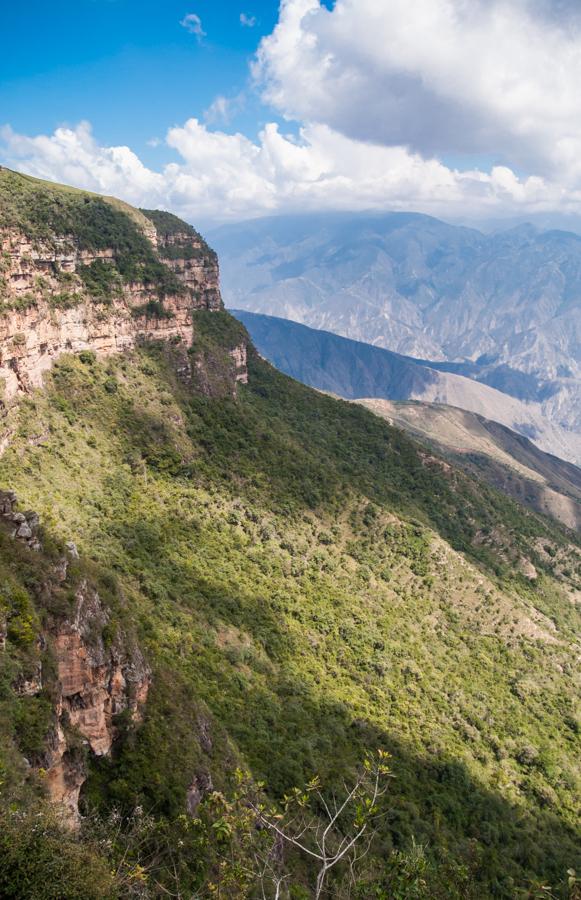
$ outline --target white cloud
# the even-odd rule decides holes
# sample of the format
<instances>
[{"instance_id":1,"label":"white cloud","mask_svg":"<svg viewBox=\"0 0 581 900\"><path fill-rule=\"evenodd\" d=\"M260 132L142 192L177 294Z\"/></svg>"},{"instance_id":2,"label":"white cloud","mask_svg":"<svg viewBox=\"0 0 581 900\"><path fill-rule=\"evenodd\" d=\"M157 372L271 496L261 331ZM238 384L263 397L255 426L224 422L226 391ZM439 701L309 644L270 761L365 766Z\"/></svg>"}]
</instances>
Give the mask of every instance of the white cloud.
<instances>
[{"instance_id":1,"label":"white cloud","mask_svg":"<svg viewBox=\"0 0 581 900\"><path fill-rule=\"evenodd\" d=\"M204 113L204 121L210 125L218 123L228 124L238 114L245 104L245 97L242 92L233 97L227 97L219 94Z\"/></svg>"},{"instance_id":2,"label":"white cloud","mask_svg":"<svg viewBox=\"0 0 581 900\"><path fill-rule=\"evenodd\" d=\"M83 121L75 129L59 128L50 136L42 135L31 137L20 135L7 126L0 129L0 146L6 164L39 177L62 182L90 190L119 196L131 203L138 204L143 196L163 196L164 176L148 169L134 152L127 147L100 147L93 137L89 123Z\"/></svg>"},{"instance_id":3,"label":"white cloud","mask_svg":"<svg viewBox=\"0 0 581 900\"><path fill-rule=\"evenodd\" d=\"M331 11L318 0L282 0L279 22L273 33L262 40L254 70L266 100L285 116L301 122L318 121L354 139L373 141L390 146L405 145L427 157L455 153L493 154L512 167L558 178L572 185L581 182L581 117L579 113L579 86L581 82L581 6L572 0L337 0Z\"/></svg>"},{"instance_id":4,"label":"white cloud","mask_svg":"<svg viewBox=\"0 0 581 900\"><path fill-rule=\"evenodd\" d=\"M195 35L199 42L206 34L203 29L200 17L194 13L189 13L180 21L180 25L186 29L186 30Z\"/></svg>"},{"instance_id":5,"label":"white cloud","mask_svg":"<svg viewBox=\"0 0 581 900\"><path fill-rule=\"evenodd\" d=\"M267 213L332 209L406 209L465 219L511 216L525 217L552 212L581 215L581 122L577 87L581 82L581 7L578 0L336 0L331 11L318 0L282 0L277 28L260 43L253 73L267 101L285 117L299 122L298 138L286 136L275 123L266 125L256 140L216 129L231 122L246 98L217 96L200 121L194 118L169 130L164 140L150 144L173 149L179 160L157 171L148 168L128 146L100 146L87 123L30 138L5 127L0 134L0 157L7 165L47 178L121 196L134 204L167 207L193 221L245 218ZM445 154L490 154L502 162L485 171L475 166L462 171L444 163ZM180 23L200 40L205 35L199 15L190 12ZM247 26L254 18L242 12L240 22Z\"/></svg>"},{"instance_id":6,"label":"white cloud","mask_svg":"<svg viewBox=\"0 0 581 900\"><path fill-rule=\"evenodd\" d=\"M240 24L244 27L252 28L256 25L257 21L256 16L250 16L243 12L240 15Z\"/></svg>"},{"instance_id":7,"label":"white cloud","mask_svg":"<svg viewBox=\"0 0 581 900\"><path fill-rule=\"evenodd\" d=\"M528 215L558 208L568 212L581 212L581 192L567 191L559 184L539 177L519 178L510 168L498 166L490 172L453 170L435 159L427 159L403 147L387 147L354 140L318 123L302 127L298 139L283 135L276 124L267 124L255 142L242 135L214 131L192 118L183 125L169 129L165 143L179 155L179 160L156 172L145 166L136 154L127 147L99 146L86 122L74 129L60 128L51 135L23 136L6 127L0 133L0 154L6 165L38 176L121 197L134 205L168 208L193 222L241 219L264 214L329 209L359 210L368 209L416 210L443 216L465 215L468 209L474 217L510 214Z\"/></svg>"}]
</instances>

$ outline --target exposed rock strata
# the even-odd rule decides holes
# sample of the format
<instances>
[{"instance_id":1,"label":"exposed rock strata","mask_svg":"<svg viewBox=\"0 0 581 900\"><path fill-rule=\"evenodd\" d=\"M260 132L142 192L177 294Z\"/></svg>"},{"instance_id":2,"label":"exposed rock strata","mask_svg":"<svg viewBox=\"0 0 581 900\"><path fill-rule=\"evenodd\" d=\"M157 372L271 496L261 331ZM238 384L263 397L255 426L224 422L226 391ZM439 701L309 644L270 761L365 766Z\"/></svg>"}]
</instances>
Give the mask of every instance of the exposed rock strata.
<instances>
[{"instance_id":1,"label":"exposed rock strata","mask_svg":"<svg viewBox=\"0 0 581 900\"><path fill-rule=\"evenodd\" d=\"M154 244L163 259L164 264L170 268L184 285L191 290L196 299L198 304L197 308L221 309L223 305L220 291L218 262L216 255L212 251L208 251L202 241L185 232L172 235L156 235ZM173 259L167 255L173 248L177 254L181 248L185 248L183 255Z\"/></svg>"},{"instance_id":2,"label":"exposed rock strata","mask_svg":"<svg viewBox=\"0 0 581 900\"><path fill-rule=\"evenodd\" d=\"M97 260L114 261L113 249L91 252L79 249L74 237L58 239L44 245L33 242L22 234L10 231L0 234L4 307L0 312L0 397L5 404L17 396L40 386L45 374L61 354L86 350L105 356L129 350L144 340L172 340L182 342L189 347L195 339L192 324L192 310L197 309L218 310L222 308L217 260L214 254L205 250L203 244L186 235L181 236L182 243L189 238L189 245L183 259L163 259L164 264L173 271L183 286L183 291L163 298L163 314L159 314L158 296L153 289L139 282L123 285L106 305L88 295L78 274L80 266L87 266ZM236 381L245 381L245 348L238 348L235 354ZM146 235L161 254L169 238L158 238L152 224Z\"/></svg>"},{"instance_id":3,"label":"exposed rock strata","mask_svg":"<svg viewBox=\"0 0 581 900\"><path fill-rule=\"evenodd\" d=\"M135 722L139 719L147 698L150 682L150 672L138 647L128 635L119 633L109 644L104 637L111 618L98 593L87 581L83 579L76 589L74 610L67 618L50 621L38 637L38 653L49 649L56 664L56 674L48 676L54 701L54 721L44 754L34 764L45 772L45 782L50 799L61 806L68 821L73 825L79 820L78 801L81 788L86 778L86 753L102 756L109 755L117 733L114 717L126 710ZM33 550L41 549L38 533L39 523L36 513L18 513L17 498L13 491L0 491L0 516L9 526L11 536ZM39 655L38 663L13 685L19 696L30 697L40 694L44 687L43 657ZM66 580L70 560L78 557L75 545L69 542L66 555L54 567L52 578L43 588L47 593ZM0 619L0 651L5 649L7 627L5 619Z\"/></svg>"},{"instance_id":4,"label":"exposed rock strata","mask_svg":"<svg viewBox=\"0 0 581 900\"><path fill-rule=\"evenodd\" d=\"M187 286L183 293L164 298L164 315L140 312L157 300L156 294L141 283L126 285L120 294L107 305L97 302L85 293L76 273L80 265L88 265L98 259L112 259L113 250L91 253L75 249L74 242L58 242L53 246L37 246L22 235L11 233L2 236L2 252L7 264L4 274L7 293L5 302L9 306L0 317L0 378L3 382L3 398L6 403L16 395L40 386L45 373L62 353L74 353L88 349L104 356L130 349L141 340L163 340L176 339L192 345L192 309L221 309L217 266L209 259L186 260L180 269L179 259L168 263ZM63 276L69 276L66 294L74 299L67 308L55 308L54 298L63 295Z\"/></svg>"},{"instance_id":5,"label":"exposed rock strata","mask_svg":"<svg viewBox=\"0 0 581 900\"><path fill-rule=\"evenodd\" d=\"M56 723L46 756L46 781L50 799L63 805L69 819L74 823L77 819L79 794L86 777L85 761L75 745L79 738L88 750L96 756L107 756L110 752L117 732L114 717L127 709L134 720L138 720L147 698L151 675L137 646L128 648L119 639L107 648L102 635L109 617L96 591L84 581L77 590L74 617L56 627L51 637L57 665L57 684Z\"/></svg>"}]
</instances>

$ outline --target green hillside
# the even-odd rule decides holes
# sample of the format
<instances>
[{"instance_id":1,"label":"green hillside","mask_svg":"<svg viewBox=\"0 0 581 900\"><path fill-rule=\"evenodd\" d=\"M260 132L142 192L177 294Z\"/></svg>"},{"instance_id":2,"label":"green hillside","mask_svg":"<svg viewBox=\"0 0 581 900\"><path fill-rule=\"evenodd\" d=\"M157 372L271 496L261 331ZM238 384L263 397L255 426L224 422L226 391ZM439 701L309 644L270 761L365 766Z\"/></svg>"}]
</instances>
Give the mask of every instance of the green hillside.
<instances>
[{"instance_id":1,"label":"green hillside","mask_svg":"<svg viewBox=\"0 0 581 900\"><path fill-rule=\"evenodd\" d=\"M361 774L361 785L328 840L336 852L363 827L360 853L343 857L328 871L322 896L358 900L447 900L457 898L579 898L580 818L579 599L581 595L581 547L578 538L458 469L359 406L326 397L277 372L249 346L248 384L234 384L247 334L227 312L193 311L193 342L136 343L137 349L100 359L90 350L58 356L42 387L0 410L5 449L0 458L0 489L17 493L20 509L40 515L39 543L18 540L15 526L36 520L0 510L0 896L20 900L155 897L307 900L316 896L317 858L276 837L274 826L315 834ZM116 202L0 171L0 229L25 236L49 258L50 242L70 238L83 248L114 252L86 285L107 318L105 269L118 292L136 280L163 296L180 288L165 260L192 263L210 251L195 232L168 213L139 212ZM48 804L52 756L59 743L65 747L61 792L83 781L78 829ZM93 696L112 719L113 752L92 753L86 734L71 719ZM111 699L133 689L152 674L140 717ZM74 687L84 653L96 657L84 695ZM6 280L12 300L0 306L0 316L18 316L19 294ZM375 801L364 791L379 770L385 792ZM64 710L59 653L64 654L70 683ZM158 256L146 236L153 222L165 243ZM26 335L17 335L6 359L27 349ZM64 312L48 305L56 323Z\"/></svg>"},{"instance_id":2,"label":"green hillside","mask_svg":"<svg viewBox=\"0 0 581 900\"><path fill-rule=\"evenodd\" d=\"M393 777L358 897L513 897L548 884L556 896L569 896L567 870L579 864L579 724L576 675L578 614L571 595L581 587L580 551L567 537L495 492L421 452L412 442L363 409L325 397L279 374L252 354L249 385L234 399L209 399L178 381L170 347L154 347L100 363L89 354L61 359L43 390L21 403L15 439L0 461L0 483L17 491L24 506L38 510L47 532L46 547L74 539L82 558L89 570L114 612L113 627L134 630L154 672L144 724L125 728L112 759L93 759L84 804L105 816L115 806L126 816L139 805L161 823L186 897L208 883L211 852L182 834L186 789L199 770L210 771L214 787L228 794L236 765L247 766L275 801L317 773L328 788L349 778L368 748L389 750ZM22 803L20 754L32 753L49 728L50 689L34 703L14 698L8 686L34 651L28 634L46 615L41 570L51 559L14 549L9 537L1 538L4 603L18 604L23 625L9 630L0 707L4 788ZM225 343L238 340L238 326L224 313L197 312L198 351L218 360ZM114 878L106 884L112 853L95 840L94 830L83 845L69 835L60 842L73 861L84 852L104 880L97 896L129 896ZM162 852L139 895L163 896L155 882L170 884L170 850ZM0 841L8 842L31 825L11 815ZM38 865L13 853L13 865L41 872L51 859L49 848ZM293 881L308 886L310 870L297 862ZM82 893L10 893L6 896L90 896ZM524 559L536 567L536 580L518 574ZM29 783L24 797L43 791ZM330 896L344 896L338 880ZM211 748L200 738L209 729Z\"/></svg>"}]
</instances>

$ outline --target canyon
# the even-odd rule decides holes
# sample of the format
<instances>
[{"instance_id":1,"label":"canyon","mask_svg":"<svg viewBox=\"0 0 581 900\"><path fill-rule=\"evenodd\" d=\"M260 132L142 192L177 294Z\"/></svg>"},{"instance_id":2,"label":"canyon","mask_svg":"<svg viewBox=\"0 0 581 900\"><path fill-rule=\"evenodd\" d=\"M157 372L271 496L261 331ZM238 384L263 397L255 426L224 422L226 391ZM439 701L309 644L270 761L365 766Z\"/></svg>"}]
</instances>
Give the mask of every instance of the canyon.
<instances>
[{"instance_id":1,"label":"canyon","mask_svg":"<svg viewBox=\"0 0 581 900\"><path fill-rule=\"evenodd\" d=\"M476 448L518 456L526 495L515 502L436 447L421 445L359 404L338 400L278 372L219 301L217 257L192 227L171 216L0 170L2 368L4 373L0 511L0 896L61 899L208 895L224 888L223 854L236 850L231 887L254 866L265 836L245 806L246 788L283 812L286 797L320 783L323 797L349 783L371 752L389 753L393 777L358 886L359 896L399 896L422 847L422 898L511 898L534 883L560 887L578 860L579 791L578 642L581 557L579 534L523 505L531 489L574 487L570 470L482 421L464 425ZM375 347L363 351L311 335L322 367L330 350L351 386L379 384L386 370ZM292 895L308 896L314 872L298 858L275 856ZM408 372L409 386L441 383L438 370L398 357L389 372ZM352 867L337 865L328 888L331 896L353 896ZM231 821L234 842L222 840Z\"/></svg>"},{"instance_id":2,"label":"canyon","mask_svg":"<svg viewBox=\"0 0 581 900\"><path fill-rule=\"evenodd\" d=\"M276 217L223 225L208 235L220 254L223 294L227 307L279 317L427 362L433 367L480 382L527 407L578 442L581 431L581 238L576 234L525 225L488 234L423 215L404 213L328 213ZM504 398L484 391L479 413L495 420L495 408ZM560 453L556 444L548 450Z\"/></svg>"}]
</instances>

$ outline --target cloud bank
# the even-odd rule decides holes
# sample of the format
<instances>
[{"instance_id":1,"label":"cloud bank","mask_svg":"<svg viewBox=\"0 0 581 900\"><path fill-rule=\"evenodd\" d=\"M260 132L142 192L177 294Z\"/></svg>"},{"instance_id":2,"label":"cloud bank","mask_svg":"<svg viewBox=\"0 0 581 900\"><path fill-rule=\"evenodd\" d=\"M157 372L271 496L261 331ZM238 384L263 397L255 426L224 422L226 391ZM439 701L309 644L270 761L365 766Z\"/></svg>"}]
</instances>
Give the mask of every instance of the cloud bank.
<instances>
[{"instance_id":1,"label":"cloud bank","mask_svg":"<svg viewBox=\"0 0 581 900\"><path fill-rule=\"evenodd\" d=\"M509 168L498 166L489 173L452 170L435 159L427 159L402 147L372 145L348 138L319 123L302 127L298 141L282 134L276 124L266 125L255 143L243 135L210 130L197 119L190 119L182 126L169 129L165 142L179 154L180 162L167 165L159 173L148 168L128 146L106 147L99 145L86 122L74 129L60 128L49 136L24 137L7 128L2 130L3 156L7 165L40 177L72 184L97 192L117 195L136 205L166 207L191 220L217 221L276 213L333 209L352 210L379 209L419 210L437 215L463 215L468 207L473 214L493 215L507 210L537 212L563 205L562 189L537 177L519 179ZM581 210L581 195L574 202Z\"/></svg>"},{"instance_id":2,"label":"cloud bank","mask_svg":"<svg viewBox=\"0 0 581 900\"><path fill-rule=\"evenodd\" d=\"M317 0L283 0L278 24L271 35L262 40L254 70L266 100L289 119L322 122L352 138L392 145L403 144L424 155L460 153L494 154L511 166L576 182L581 178L581 5L544 0L337 0L332 13Z\"/></svg>"},{"instance_id":3,"label":"cloud bank","mask_svg":"<svg viewBox=\"0 0 581 900\"><path fill-rule=\"evenodd\" d=\"M316 210L409 209L446 217L484 218L552 212L581 214L581 16L579 4L566 0L338 0L331 11L318 0L283 0L276 29L260 43L252 70L256 90L282 117L297 123L298 138L285 135L277 124L266 124L256 139L216 129L219 122L228 123L238 103L219 96L205 114L205 125L195 117L168 130L164 143L176 152L178 161L156 171L147 167L131 148L100 146L87 123L38 136L21 135L6 127L0 132L0 156L7 165L35 175L117 195L137 205L166 207L193 221L216 221L275 213ZM447 165L443 160L460 154L493 155L500 162L491 169ZM203 25L192 13L182 23L201 38Z\"/></svg>"}]
</instances>

